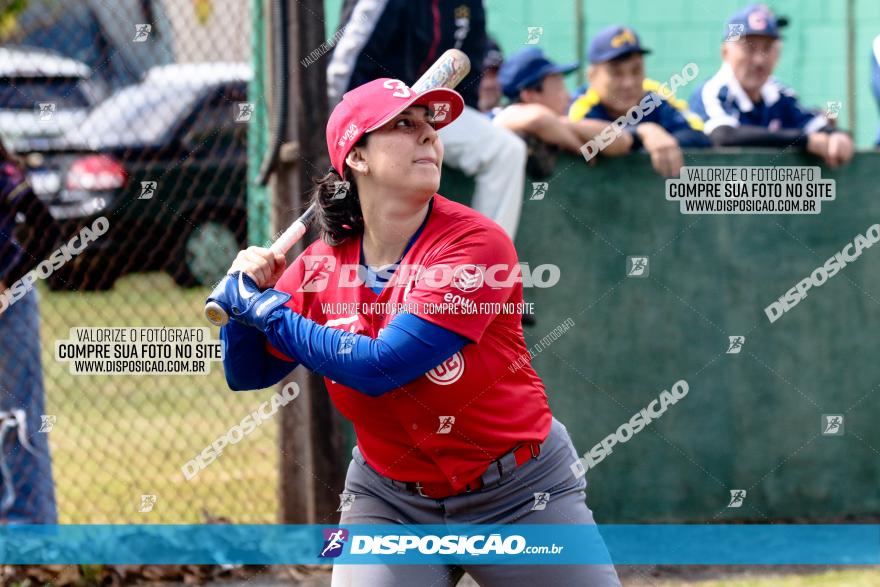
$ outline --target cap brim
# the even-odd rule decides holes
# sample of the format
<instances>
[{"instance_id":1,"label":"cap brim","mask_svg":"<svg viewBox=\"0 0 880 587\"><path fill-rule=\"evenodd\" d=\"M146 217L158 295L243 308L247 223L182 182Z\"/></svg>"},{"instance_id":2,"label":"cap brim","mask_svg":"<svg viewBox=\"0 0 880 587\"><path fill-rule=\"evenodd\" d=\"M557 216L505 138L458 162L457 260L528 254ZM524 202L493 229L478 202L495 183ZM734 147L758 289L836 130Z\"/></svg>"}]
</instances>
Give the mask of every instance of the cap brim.
<instances>
[{"instance_id":1,"label":"cap brim","mask_svg":"<svg viewBox=\"0 0 880 587\"><path fill-rule=\"evenodd\" d=\"M386 116L379 122L364 131L366 133L371 132L383 126L396 116L411 106L416 105L422 105L430 109L434 103L449 103L450 107L449 111L442 120L435 120L435 128L440 129L452 122L461 115L464 109L464 103L463 99L459 93L449 88L435 88L413 96L393 111Z\"/></svg>"},{"instance_id":2,"label":"cap brim","mask_svg":"<svg viewBox=\"0 0 880 587\"><path fill-rule=\"evenodd\" d=\"M550 65L538 71L528 78L520 81L516 87L509 87L503 91L507 97L514 97L523 89L536 85L539 81L552 74L567 74L576 70L580 66L576 63L561 65Z\"/></svg>"},{"instance_id":3,"label":"cap brim","mask_svg":"<svg viewBox=\"0 0 880 587\"><path fill-rule=\"evenodd\" d=\"M555 66L550 73L555 73L568 74L573 72L578 69L579 65L577 62L567 64Z\"/></svg>"},{"instance_id":4,"label":"cap brim","mask_svg":"<svg viewBox=\"0 0 880 587\"><path fill-rule=\"evenodd\" d=\"M740 35L742 37L765 37L775 39L781 38L778 31L771 33L764 31L755 31L753 32L745 32Z\"/></svg>"},{"instance_id":5,"label":"cap brim","mask_svg":"<svg viewBox=\"0 0 880 587\"><path fill-rule=\"evenodd\" d=\"M651 49L643 48L633 48L629 49L626 49L619 52L613 52L597 60L591 60L592 64L605 63L632 54L639 54L643 55L652 53Z\"/></svg>"}]
</instances>

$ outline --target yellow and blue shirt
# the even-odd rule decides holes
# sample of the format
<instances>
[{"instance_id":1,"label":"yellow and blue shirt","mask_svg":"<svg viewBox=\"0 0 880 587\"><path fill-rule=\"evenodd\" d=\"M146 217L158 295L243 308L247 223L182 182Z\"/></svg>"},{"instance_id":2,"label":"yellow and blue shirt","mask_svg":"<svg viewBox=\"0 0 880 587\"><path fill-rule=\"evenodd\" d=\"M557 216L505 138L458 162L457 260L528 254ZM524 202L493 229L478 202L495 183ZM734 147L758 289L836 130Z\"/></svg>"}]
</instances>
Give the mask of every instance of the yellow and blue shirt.
<instances>
[{"instance_id":1,"label":"yellow and blue shirt","mask_svg":"<svg viewBox=\"0 0 880 587\"><path fill-rule=\"evenodd\" d=\"M712 145L703 132L703 121L699 116L688 110L686 102L673 96L660 99L660 105L644 116L639 123L651 122L659 125L676 138L680 146L686 148L700 148ZM568 114L569 120L575 121L589 119L606 120L610 121L614 119L602 103L597 92L583 86L576 91L577 96L570 105ZM658 81L645 79L643 83L645 94L653 93L660 97L661 85Z\"/></svg>"}]
</instances>

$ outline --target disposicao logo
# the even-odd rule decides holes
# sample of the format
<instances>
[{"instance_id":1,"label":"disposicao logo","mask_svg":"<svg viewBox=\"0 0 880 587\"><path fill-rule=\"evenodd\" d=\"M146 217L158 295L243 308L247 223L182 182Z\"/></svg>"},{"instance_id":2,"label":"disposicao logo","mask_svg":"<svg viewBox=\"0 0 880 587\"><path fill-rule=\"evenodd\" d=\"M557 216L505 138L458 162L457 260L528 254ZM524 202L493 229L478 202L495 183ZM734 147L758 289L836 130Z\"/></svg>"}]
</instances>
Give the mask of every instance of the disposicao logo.
<instances>
[{"instance_id":1,"label":"disposicao logo","mask_svg":"<svg viewBox=\"0 0 880 587\"><path fill-rule=\"evenodd\" d=\"M348 540L349 532L347 529L335 529L324 529L324 542L319 558L335 558L341 555L343 551L344 545Z\"/></svg>"}]
</instances>

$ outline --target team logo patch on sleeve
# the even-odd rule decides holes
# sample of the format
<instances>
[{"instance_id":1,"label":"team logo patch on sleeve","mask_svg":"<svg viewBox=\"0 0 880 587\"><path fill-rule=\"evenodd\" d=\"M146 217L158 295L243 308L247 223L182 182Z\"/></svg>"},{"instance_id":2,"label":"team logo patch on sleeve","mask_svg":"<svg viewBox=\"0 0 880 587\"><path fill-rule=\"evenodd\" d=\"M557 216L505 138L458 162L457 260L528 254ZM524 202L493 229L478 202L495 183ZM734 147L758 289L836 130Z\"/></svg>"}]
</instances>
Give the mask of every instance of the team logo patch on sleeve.
<instances>
[{"instance_id":1,"label":"team logo patch on sleeve","mask_svg":"<svg viewBox=\"0 0 880 587\"><path fill-rule=\"evenodd\" d=\"M463 374L465 366L463 356L460 352L456 352L454 355L430 371L425 374L429 381L438 385L449 385L459 380Z\"/></svg>"}]
</instances>

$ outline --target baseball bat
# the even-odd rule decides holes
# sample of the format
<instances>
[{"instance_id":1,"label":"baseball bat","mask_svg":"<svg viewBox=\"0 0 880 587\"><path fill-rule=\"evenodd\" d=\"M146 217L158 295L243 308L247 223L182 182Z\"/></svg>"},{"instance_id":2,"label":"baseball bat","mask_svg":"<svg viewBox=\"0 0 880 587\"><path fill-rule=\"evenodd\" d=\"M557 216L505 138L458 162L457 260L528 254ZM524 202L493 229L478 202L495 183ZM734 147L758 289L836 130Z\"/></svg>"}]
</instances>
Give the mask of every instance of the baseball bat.
<instances>
[{"instance_id":1,"label":"baseball bat","mask_svg":"<svg viewBox=\"0 0 880 587\"><path fill-rule=\"evenodd\" d=\"M470 61L465 53L457 49L449 49L442 54L432 65L410 88L419 94L428 90L441 87L454 88L466 77L470 70ZM282 234L270 247L271 252L285 254L303 237L315 215L317 209L315 204L311 204L308 209L287 228ZM229 321L228 313L217 303L212 300L205 304L204 313L208 321L216 326L223 326Z\"/></svg>"}]
</instances>

